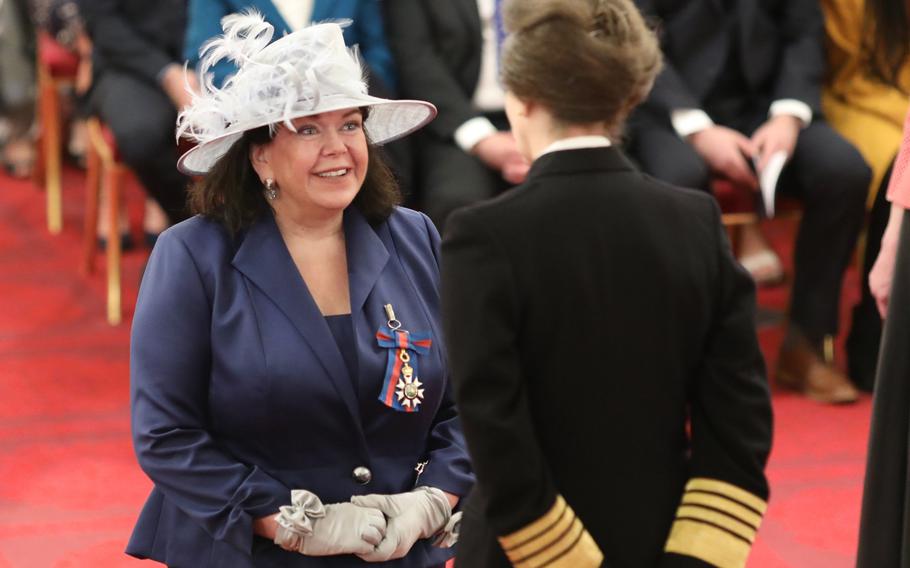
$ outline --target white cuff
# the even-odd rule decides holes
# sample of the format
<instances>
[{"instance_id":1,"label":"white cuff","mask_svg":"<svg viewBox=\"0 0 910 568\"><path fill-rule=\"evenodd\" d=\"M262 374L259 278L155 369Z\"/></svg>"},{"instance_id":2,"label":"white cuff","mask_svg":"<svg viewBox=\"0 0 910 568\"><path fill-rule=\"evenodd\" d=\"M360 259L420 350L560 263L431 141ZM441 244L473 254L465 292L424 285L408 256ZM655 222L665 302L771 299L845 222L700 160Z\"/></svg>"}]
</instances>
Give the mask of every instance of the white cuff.
<instances>
[{"instance_id":1,"label":"white cuff","mask_svg":"<svg viewBox=\"0 0 910 568\"><path fill-rule=\"evenodd\" d=\"M769 113L769 117L773 117L781 115L790 115L795 117L801 121L804 128L808 126L812 120L813 113L810 106L803 102L795 99L781 99L773 102L770 107Z\"/></svg>"},{"instance_id":2,"label":"white cuff","mask_svg":"<svg viewBox=\"0 0 910 568\"><path fill-rule=\"evenodd\" d=\"M678 109L672 110L670 118L673 128L681 138L685 138L695 133L715 125L707 113L700 109L688 108L690 109Z\"/></svg>"},{"instance_id":3,"label":"white cuff","mask_svg":"<svg viewBox=\"0 0 910 568\"><path fill-rule=\"evenodd\" d=\"M466 152L470 153L477 143L498 131L496 127L486 117L480 116L467 121L457 128L454 133L454 137L456 144Z\"/></svg>"}]
</instances>

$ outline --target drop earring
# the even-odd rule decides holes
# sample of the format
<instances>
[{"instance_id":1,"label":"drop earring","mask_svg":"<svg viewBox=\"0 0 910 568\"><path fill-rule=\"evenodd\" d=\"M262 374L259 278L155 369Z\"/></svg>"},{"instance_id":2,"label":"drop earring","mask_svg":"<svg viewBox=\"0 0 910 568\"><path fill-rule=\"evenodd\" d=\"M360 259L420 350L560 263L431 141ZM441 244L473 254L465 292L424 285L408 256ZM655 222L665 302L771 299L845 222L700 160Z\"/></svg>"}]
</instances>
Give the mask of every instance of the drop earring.
<instances>
[{"instance_id":1,"label":"drop earring","mask_svg":"<svg viewBox=\"0 0 910 568\"><path fill-rule=\"evenodd\" d=\"M273 179L267 178L264 182L265 189L264 192L266 197L269 201L273 201L279 198L279 190L277 185Z\"/></svg>"}]
</instances>

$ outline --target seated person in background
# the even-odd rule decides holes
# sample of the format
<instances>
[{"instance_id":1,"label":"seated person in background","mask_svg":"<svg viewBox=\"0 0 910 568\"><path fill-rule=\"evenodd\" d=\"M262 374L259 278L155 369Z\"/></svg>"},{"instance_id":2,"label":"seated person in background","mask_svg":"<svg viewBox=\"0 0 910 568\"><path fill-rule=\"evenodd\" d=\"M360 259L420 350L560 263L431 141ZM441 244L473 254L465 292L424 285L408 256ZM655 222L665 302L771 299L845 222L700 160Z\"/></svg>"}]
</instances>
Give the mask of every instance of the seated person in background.
<instances>
[{"instance_id":1,"label":"seated person in background","mask_svg":"<svg viewBox=\"0 0 910 568\"><path fill-rule=\"evenodd\" d=\"M825 16L827 71L822 94L822 109L831 126L855 146L872 169L872 178L865 206L870 210L866 234L863 261L861 301L854 307L846 347L849 375L863 390L872 390L882 330L882 322L868 284L868 275L877 256L889 214L885 192L890 176L890 168L901 142L903 121L909 105L907 94L910 90L910 67L905 62L894 86L875 76L870 60L870 39L875 32L865 25L867 2L863 0L820 0Z\"/></svg>"},{"instance_id":2,"label":"seated person in background","mask_svg":"<svg viewBox=\"0 0 910 568\"><path fill-rule=\"evenodd\" d=\"M612 142L630 110L645 97L662 63L658 41L630 0L509 0L504 6L509 35L501 64L508 117L520 149L533 164L524 184L500 197L458 210L450 217L443 244L442 279L443 314L456 399L477 477L477 485L466 500L457 561L463 567L632 568L743 568L766 507L769 486L763 471L771 444L771 401L755 327L755 285L731 254L716 202L706 193L675 187L641 174Z\"/></svg>"},{"instance_id":3,"label":"seated person in background","mask_svg":"<svg viewBox=\"0 0 910 568\"><path fill-rule=\"evenodd\" d=\"M3 167L14 177L25 178L31 174L34 161L34 143L31 133L34 116L35 94L35 69L33 28L28 16L28 8L24 0L3 0L0 4L0 118L4 123L4 132L0 134Z\"/></svg>"},{"instance_id":4,"label":"seated person in background","mask_svg":"<svg viewBox=\"0 0 910 568\"><path fill-rule=\"evenodd\" d=\"M302 28L266 46L274 30L258 16L243 14L224 19L224 36L199 66L204 69L226 53L242 56L238 72L222 90L205 87L180 118L179 131L199 143L178 162L185 172L205 176L191 191L194 217L166 231L152 253L138 299L131 340L132 431L139 463L155 484L127 547L128 554L177 566L199 568L352 568L392 560L400 568L440 567L454 552L451 546L458 517L451 511L474 482L448 382L439 316L438 234L426 216L397 206L401 194L373 146L414 131L433 119L434 109L424 101L396 101L368 96L359 64L345 46L340 26L330 23Z\"/></svg>"},{"instance_id":5,"label":"seated person in background","mask_svg":"<svg viewBox=\"0 0 910 568\"><path fill-rule=\"evenodd\" d=\"M147 206L143 228L149 241L169 225L186 218L186 187L188 179L176 169L177 151L174 125L178 111L191 101L186 87L187 81L193 87L196 78L191 74L184 78L182 52L186 20L186 0L81 0L80 7L93 47L93 82L89 105L112 130L122 159L134 172L147 192L160 206L160 211Z\"/></svg>"},{"instance_id":6,"label":"seated person in background","mask_svg":"<svg viewBox=\"0 0 910 568\"><path fill-rule=\"evenodd\" d=\"M504 34L499 13L500 0L449 0L442 2L429 2L421 0L395 0L384 2L389 38L399 75L399 92L402 97L429 100L439 109L439 118L415 138L416 183L419 193L419 204L441 229L448 214L455 208L492 197L525 178L529 165L518 151L504 112L504 93L498 82L498 51Z\"/></svg>"},{"instance_id":7,"label":"seated person in background","mask_svg":"<svg viewBox=\"0 0 910 568\"><path fill-rule=\"evenodd\" d=\"M870 171L859 152L829 126L820 113L820 93L824 62L821 13L816 0L728 0L688 0L676 2L636 0L643 13L658 20L666 64L651 93L634 118L631 129L632 152L646 172L677 185L707 190L711 175L720 175L755 189L758 183L749 163L754 162L759 173L775 153L784 151L788 160L778 182L778 193L790 193L802 201L804 210L795 245L794 279L791 291L788 328L778 357L777 382L824 403L854 402L859 394L849 379L833 365L833 338L837 332L842 280L862 225Z\"/></svg>"}]
</instances>

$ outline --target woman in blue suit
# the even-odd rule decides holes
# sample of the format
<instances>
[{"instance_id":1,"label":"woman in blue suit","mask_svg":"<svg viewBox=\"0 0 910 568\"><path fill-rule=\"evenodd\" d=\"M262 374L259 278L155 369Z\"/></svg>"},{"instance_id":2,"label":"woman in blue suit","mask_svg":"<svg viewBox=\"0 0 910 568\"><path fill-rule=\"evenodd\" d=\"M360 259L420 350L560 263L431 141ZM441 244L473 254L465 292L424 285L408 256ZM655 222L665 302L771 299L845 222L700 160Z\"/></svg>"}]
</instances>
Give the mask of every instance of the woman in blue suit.
<instances>
[{"instance_id":1,"label":"woman in blue suit","mask_svg":"<svg viewBox=\"0 0 910 568\"><path fill-rule=\"evenodd\" d=\"M361 566L366 561L405 567L441 566L451 555L459 515L452 512L473 481L447 378L438 314L438 234L425 215L395 206L400 194L372 146L406 134L430 122L436 111L428 102L384 100L369 96L338 24L312 25L268 45L274 28L255 15L234 15L224 21L224 33L204 68L227 56L242 61L234 81L223 89L207 88L180 117L178 129L199 143L178 162L184 172L205 175L190 198L198 215L163 232L150 259L140 291L132 332L131 395L134 445L141 466L155 484L128 545L127 553L176 567Z\"/></svg>"},{"instance_id":2,"label":"woman in blue suit","mask_svg":"<svg viewBox=\"0 0 910 568\"><path fill-rule=\"evenodd\" d=\"M274 26L278 37L300 28L303 23L350 19L353 23L343 29L346 45L358 45L361 54L370 71L370 91L382 95L394 93L396 86L396 79L393 59L386 40L379 0L278 0L190 0L184 54L191 68L199 63L199 51L205 42L221 33L220 21L223 16L252 8L260 12L268 23ZM216 86L220 84L237 69L226 59L212 69Z\"/></svg>"}]
</instances>

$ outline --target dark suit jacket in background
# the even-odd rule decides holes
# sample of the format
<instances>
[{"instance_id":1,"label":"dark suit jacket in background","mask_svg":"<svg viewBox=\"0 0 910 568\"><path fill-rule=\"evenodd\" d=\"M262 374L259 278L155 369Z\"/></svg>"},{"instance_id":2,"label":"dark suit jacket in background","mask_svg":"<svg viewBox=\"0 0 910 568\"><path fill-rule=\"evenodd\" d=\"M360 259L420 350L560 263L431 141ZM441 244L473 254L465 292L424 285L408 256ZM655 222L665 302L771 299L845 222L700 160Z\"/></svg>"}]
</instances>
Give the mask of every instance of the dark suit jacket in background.
<instances>
[{"instance_id":1,"label":"dark suit jacket in background","mask_svg":"<svg viewBox=\"0 0 910 568\"><path fill-rule=\"evenodd\" d=\"M764 367L754 328L755 299L753 282L732 257L716 204L709 195L665 185L636 171L616 148L559 151L537 158L525 183L496 199L453 213L443 243L443 312L456 400L477 477L477 486L466 502L458 564L471 568L509 565L497 540L541 519L561 493L598 543L610 568L709 566L695 554L743 544L709 524L673 518L681 500L699 492L685 489L694 479L719 481L719 508L758 527L756 520L737 502L762 503L769 495L763 471L771 443L771 408ZM685 539L692 554L664 554L671 528L700 532L700 539Z\"/></svg>"},{"instance_id":2,"label":"dark suit jacket in background","mask_svg":"<svg viewBox=\"0 0 910 568\"><path fill-rule=\"evenodd\" d=\"M80 0L79 5L93 42L93 70L96 78L108 69L119 71L142 79L157 87L160 73L170 63L183 63L182 50L186 24L186 0Z\"/></svg>"},{"instance_id":3,"label":"dark suit jacket in background","mask_svg":"<svg viewBox=\"0 0 910 568\"><path fill-rule=\"evenodd\" d=\"M462 150L454 140L454 132L468 120L485 115L472 102L479 79L483 44L480 16L476 0L394 0L384 2L389 43L396 61L400 97L427 100L438 107L438 117L414 137L416 186L421 207L441 229L450 212L459 207L495 196L511 185L503 180L500 172L490 168L477 157ZM498 129L508 129L503 112L487 115Z\"/></svg>"},{"instance_id":4,"label":"dark suit jacket in background","mask_svg":"<svg viewBox=\"0 0 910 568\"><path fill-rule=\"evenodd\" d=\"M820 89L825 68L823 45L824 31L822 14L816 0L634 0L641 11L658 25L662 47L666 58L664 67L642 109L666 118L673 109L703 108L704 101L724 70L732 45L731 36L738 41L739 67L748 86L749 95L761 106L760 112L767 113L767 105L774 100L790 98L806 103L815 113L820 112ZM732 34L724 23L732 11L738 33Z\"/></svg>"},{"instance_id":5,"label":"dark suit jacket in background","mask_svg":"<svg viewBox=\"0 0 910 568\"><path fill-rule=\"evenodd\" d=\"M399 79L399 90L402 97L426 100L437 106L440 115L424 129L442 139L451 139L456 129L469 119L479 116L480 112L473 107L472 100L479 78L482 46L481 25L476 0L394 0L385 2L385 7L389 42L396 56Z\"/></svg>"},{"instance_id":6,"label":"dark suit jacket in background","mask_svg":"<svg viewBox=\"0 0 910 568\"><path fill-rule=\"evenodd\" d=\"M270 212L235 240L216 223L196 217L163 232L153 252L140 289L131 339L131 396L134 445L141 466L155 484L130 539L127 553L183 568L328 567L364 566L355 556L311 557L285 551L252 533L252 521L289 504L291 489L310 489L326 504L349 500L354 494L406 492L418 483L465 496L473 480L449 387L439 319L437 233L424 215L400 208L375 229L352 206L344 216L358 373L352 377L335 340L288 252ZM431 353L417 356L426 398L417 413L396 412L378 401L388 353L377 345L376 333L387 320L383 306L389 302L407 330L432 334ZM442 564L454 551L435 547L426 540L418 542L408 555L388 566L420 568ZM372 469L372 482L357 484L351 472L360 465ZM416 465L428 461L422 474L415 473Z\"/></svg>"}]
</instances>

